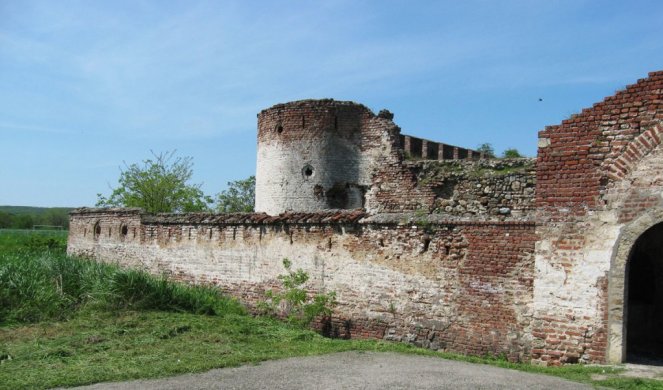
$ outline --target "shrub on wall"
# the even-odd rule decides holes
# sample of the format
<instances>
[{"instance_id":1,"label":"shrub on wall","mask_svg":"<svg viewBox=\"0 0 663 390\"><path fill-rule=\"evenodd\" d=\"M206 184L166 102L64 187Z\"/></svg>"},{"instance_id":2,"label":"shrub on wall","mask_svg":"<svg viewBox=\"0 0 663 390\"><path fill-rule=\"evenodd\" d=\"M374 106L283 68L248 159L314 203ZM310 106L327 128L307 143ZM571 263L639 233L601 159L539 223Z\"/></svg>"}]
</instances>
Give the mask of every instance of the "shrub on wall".
<instances>
[{"instance_id":1,"label":"shrub on wall","mask_svg":"<svg viewBox=\"0 0 663 390\"><path fill-rule=\"evenodd\" d=\"M317 316L331 316L333 307L336 305L336 292L318 293L309 298L307 292L303 287L309 279L309 275L301 269L292 270L292 262L286 258L283 261L283 265L287 273L277 276L282 284L282 289L278 293L271 290L265 292L266 300L259 302L258 307L263 314L279 317L286 318L290 323L305 327L309 325Z\"/></svg>"}]
</instances>

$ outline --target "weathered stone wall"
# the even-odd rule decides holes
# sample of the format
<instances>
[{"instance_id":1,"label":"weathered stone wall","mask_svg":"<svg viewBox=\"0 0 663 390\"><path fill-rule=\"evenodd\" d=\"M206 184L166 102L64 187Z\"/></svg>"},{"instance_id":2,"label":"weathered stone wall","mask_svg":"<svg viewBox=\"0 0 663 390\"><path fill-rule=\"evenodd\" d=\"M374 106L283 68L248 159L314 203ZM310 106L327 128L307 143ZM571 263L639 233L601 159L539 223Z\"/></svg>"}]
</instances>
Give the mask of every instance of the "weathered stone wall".
<instances>
[{"instance_id":1,"label":"weathered stone wall","mask_svg":"<svg viewBox=\"0 0 663 390\"><path fill-rule=\"evenodd\" d=\"M188 214L182 215L146 215L137 210L80 209L72 213L68 252L122 265L143 268L157 274L167 273L177 279L198 283L213 283L250 305L263 297L264 290L277 285L277 276L284 272L281 259L289 257L295 268L302 268L311 275L310 289L336 292L339 304L334 315L333 327L330 331L342 337L375 337L409 342L430 348L472 354L504 354L512 360L529 359L529 331L531 316L533 274L534 226L526 222L444 222L438 218L426 219L401 215L367 216L362 212L295 214L272 217L262 214L226 215ZM99 226L102 234L89 234ZM121 233L125 224L128 228L126 236Z\"/></svg>"},{"instance_id":2,"label":"weathered stone wall","mask_svg":"<svg viewBox=\"0 0 663 390\"><path fill-rule=\"evenodd\" d=\"M659 221L654 216L661 207L660 195L663 191L662 160L660 156L661 122L663 118L663 72L656 72L556 126L552 126L539 133L536 194L537 200L537 224L536 273L534 286L533 357L535 361L550 363L582 361L597 362L605 361L622 362L625 357L624 321L625 303L625 269L629 251L638 235Z\"/></svg>"},{"instance_id":3,"label":"weathered stone wall","mask_svg":"<svg viewBox=\"0 0 663 390\"><path fill-rule=\"evenodd\" d=\"M423 210L448 217L470 220L529 220L534 217L535 205L535 159L488 159L473 161L462 160L442 161L418 161L408 162L404 165L415 173L418 187L429 190L430 198L422 201L420 205Z\"/></svg>"}]
</instances>

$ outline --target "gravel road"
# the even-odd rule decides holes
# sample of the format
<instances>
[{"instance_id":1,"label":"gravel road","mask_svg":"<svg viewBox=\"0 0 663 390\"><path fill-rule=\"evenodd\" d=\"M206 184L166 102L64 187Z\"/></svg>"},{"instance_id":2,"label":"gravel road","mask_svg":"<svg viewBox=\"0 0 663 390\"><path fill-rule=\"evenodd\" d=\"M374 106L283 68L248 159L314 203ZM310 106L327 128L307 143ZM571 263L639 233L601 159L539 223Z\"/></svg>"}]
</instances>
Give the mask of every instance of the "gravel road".
<instances>
[{"instance_id":1,"label":"gravel road","mask_svg":"<svg viewBox=\"0 0 663 390\"><path fill-rule=\"evenodd\" d=\"M207 372L160 379L98 384L77 388L82 389L124 390L129 389L561 389L592 389L589 386L544 375L532 374L484 365L445 360L439 358L389 353L347 352L311 357L302 357L263 362L259 364L231 368L217 369Z\"/></svg>"}]
</instances>

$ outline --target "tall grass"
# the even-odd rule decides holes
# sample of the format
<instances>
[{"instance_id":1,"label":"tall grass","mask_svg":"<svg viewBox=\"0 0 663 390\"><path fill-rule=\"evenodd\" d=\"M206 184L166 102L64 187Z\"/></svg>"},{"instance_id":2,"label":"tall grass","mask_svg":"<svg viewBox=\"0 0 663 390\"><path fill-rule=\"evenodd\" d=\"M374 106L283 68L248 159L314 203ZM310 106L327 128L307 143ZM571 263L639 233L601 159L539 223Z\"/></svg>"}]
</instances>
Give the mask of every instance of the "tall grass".
<instances>
[{"instance_id":1,"label":"tall grass","mask_svg":"<svg viewBox=\"0 0 663 390\"><path fill-rule=\"evenodd\" d=\"M68 256L64 252L64 247L47 238L35 236L0 239L0 324L35 322L68 318L81 309L108 310L130 309L175 311L209 315L238 314L244 313L244 309L238 302L222 295L217 288L202 286L191 286L173 282L164 277L156 277L139 270L123 269L116 266ZM15 244L23 241L22 245Z\"/></svg>"}]
</instances>

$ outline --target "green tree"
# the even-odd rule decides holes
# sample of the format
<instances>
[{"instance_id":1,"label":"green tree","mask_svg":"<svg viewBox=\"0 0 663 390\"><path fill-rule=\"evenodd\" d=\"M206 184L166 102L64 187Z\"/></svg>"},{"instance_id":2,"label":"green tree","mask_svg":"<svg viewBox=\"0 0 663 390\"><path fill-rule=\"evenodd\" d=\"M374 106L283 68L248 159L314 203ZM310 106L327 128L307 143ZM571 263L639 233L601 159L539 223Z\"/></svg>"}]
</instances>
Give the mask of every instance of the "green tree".
<instances>
[{"instance_id":1,"label":"green tree","mask_svg":"<svg viewBox=\"0 0 663 390\"><path fill-rule=\"evenodd\" d=\"M523 157L517 149L513 148L509 148L503 151L503 158L519 158Z\"/></svg>"},{"instance_id":2,"label":"green tree","mask_svg":"<svg viewBox=\"0 0 663 390\"><path fill-rule=\"evenodd\" d=\"M12 226L13 219L13 215L9 213L1 211L0 212L0 229L4 229L9 228Z\"/></svg>"},{"instance_id":3,"label":"green tree","mask_svg":"<svg viewBox=\"0 0 663 390\"><path fill-rule=\"evenodd\" d=\"M19 229L31 229L34 225L34 219L32 215L28 214L18 214L20 215L15 215L13 218L12 228Z\"/></svg>"},{"instance_id":4,"label":"green tree","mask_svg":"<svg viewBox=\"0 0 663 390\"><path fill-rule=\"evenodd\" d=\"M216 204L217 202L217 210L222 213L241 212L254 212L255 194L255 176L251 176L247 179L228 182L228 189L223 191L217 195Z\"/></svg>"},{"instance_id":5,"label":"green tree","mask_svg":"<svg viewBox=\"0 0 663 390\"><path fill-rule=\"evenodd\" d=\"M201 189L201 184L190 184L193 164L191 157L175 157L175 151L156 154L152 152L153 158L144 160L141 165L137 164L125 165L121 172L117 188L113 188L109 197L98 194L97 206L108 207L139 207L150 213L165 212L187 212L208 210L210 205L213 201L210 197L205 195Z\"/></svg>"},{"instance_id":6,"label":"green tree","mask_svg":"<svg viewBox=\"0 0 663 390\"><path fill-rule=\"evenodd\" d=\"M478 145L476 149L476 151L484 154L484 156L489 157L495 157L495 154L494 149L490 143L481 143L483 144Z\"/></svg>"},{"instance_id":7,"label":"green tree","mask_svg":"<svg viewBox=\"0 0 663 390\"><path fill-rule=\"evenodd\" d=\"M64 228L68 228L69 218L67 211L59 209L48 209L41 217L40 225L41 224L53 226L61 226Z\"/></svg>"}]
</instances>

